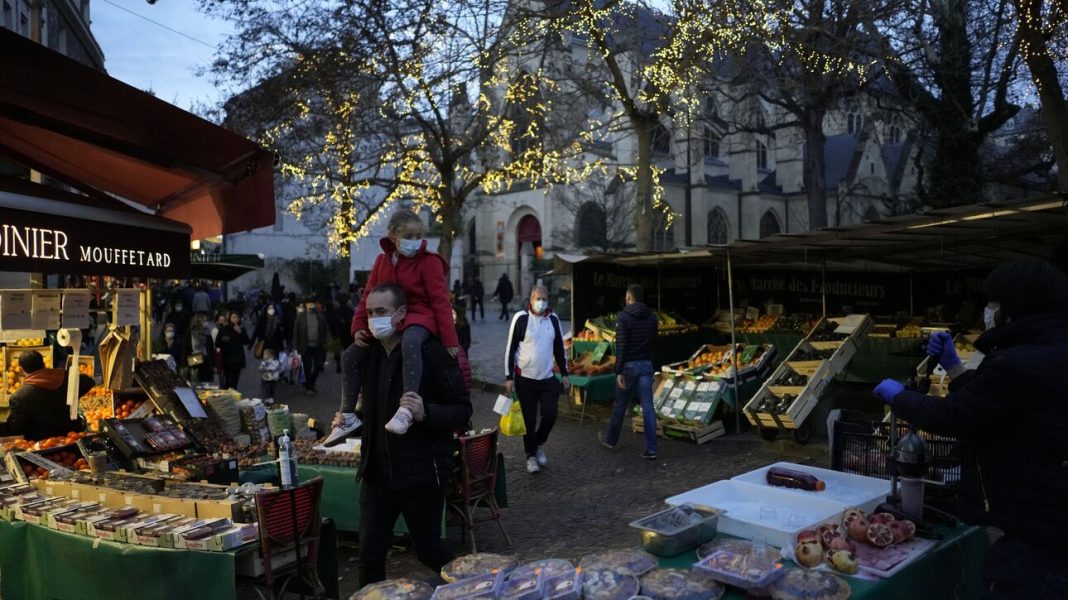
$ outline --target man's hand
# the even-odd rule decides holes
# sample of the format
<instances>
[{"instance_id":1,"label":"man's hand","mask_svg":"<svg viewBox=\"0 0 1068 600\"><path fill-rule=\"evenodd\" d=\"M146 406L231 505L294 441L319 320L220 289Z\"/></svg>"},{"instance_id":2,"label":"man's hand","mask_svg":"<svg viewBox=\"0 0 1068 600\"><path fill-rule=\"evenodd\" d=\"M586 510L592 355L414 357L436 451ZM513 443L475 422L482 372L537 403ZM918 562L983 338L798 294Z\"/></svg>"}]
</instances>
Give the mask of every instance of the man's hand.
<instances>
[{"instance_id":1,"label":"man's hand","mask_svg":"<svg viewBox=\"0 0 1068 600\"><path fill-rule=\"evenodd\" d=\"M460 347L448 347L447 350L450 355L455 359L459 355L460 349Z\"/></svg>"},{"instance_id":2,"label":"man's hand","mask_svg":"<svg viewBox=\"0 0 1068 600\"><path fill-rule=\"evenodd\" d=\"M561 381L562 385L565 391L569 390L571 386L570 380L568 376L562 376Z\"/></svg>"},{"instance_id":3,"label":"man's hand","mask_svg":"<svg viewBox=\"0 0 1068 600\"><path fill-rule=\"evenodd\" d=\"M622 389L626 389L626 383L625 376L619 373L616 377L617 388Z\"/></svg>"},{"instance_id":4,"label":"man's hand","mask_svg":"<svg viewBox=\"0 0 1068 600\"><path fill-rule=\"evenodd\" d=\"M367 348L369 345L370 332L366 330L358 330L354 335L354 342L358 347L363 348Z\"/></svg>"},{"instance_id":5,"label":"man's hand","mask_svg":"<svg viewBox=\"0 0 1068 600\"><path fill-rule=\"evenodd\" d=\"M414 392L406 392L399 400L400 406L405 407L412 413L414 421L419 422L423 421L425 417L425 408L421 396Z\"/></svg>"},{"instance_id":6,"label":"man's hand","mask_svg":"<svg viewBox=\"0 0 1068 600\"><path fill-rule=\"evenodd\" d=\"M504 395L510 396L513 390L514 384L514 380L506 380L504 384Z\"/></svg>"}]
</instances>

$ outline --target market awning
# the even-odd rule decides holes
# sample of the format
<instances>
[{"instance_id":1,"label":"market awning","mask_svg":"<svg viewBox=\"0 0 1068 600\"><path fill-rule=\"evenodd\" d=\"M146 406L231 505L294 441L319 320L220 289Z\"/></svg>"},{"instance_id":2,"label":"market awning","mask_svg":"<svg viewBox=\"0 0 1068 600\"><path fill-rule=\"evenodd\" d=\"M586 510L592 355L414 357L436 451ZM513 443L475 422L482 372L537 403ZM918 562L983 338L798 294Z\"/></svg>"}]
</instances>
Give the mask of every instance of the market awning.
<instances>
[{"instance_id":1,"label":"market awning","mask_svg":"<svg viewBox=\"0 0 1068 600\"><path fill-rule=\"evenodd\" d=\"M9 31L0 28L0 55L4 60L4 75L0 79L0 153L30 168L44 172L76 188L101 191L144 205L156 214L191 226L194 240L272 225L275 219L272 153L247 139Z\"/></svg>"},{"instance_id":2,"label":"market awning","mask_svg":"<svg viewBox=\"0 0 1068 600\"><path fill-rule=\"evenodd\" d=\"M991 268L1014 259L1035 256L1049 259L1056 250L1068 247L1068 200L1060 197L1025 202L969 205L871 221L867 223L795 234L781 234L758 240L739 240L726 245L709 246L671 253L598 255L589 257L589 261L622 265L655 267L723 264L728 251L735 266L798 268L805 265L829 269L880 271L943 271L978 268Z\"/></svg>"},{"instance_id":3,"label":"market awning","mask_svg":"<svg viewBox=\"0 0 1068 600\"><path fill-rule=\"evenodd\" d=\"M155 278L187 278L190 271L190 227L185 224L144 213L115 200L95 199L23 181L1 179L0 184L0 271L148 277Z\"/></svg>"},{"instance_id":4,"label":"market awning","mask_svg":"<svg viewBox=\"0 0 1068 600\"><path fill-rule=\"evenodd\" d=\"M191 277L219 281L229 281L248 273L264 267L264 256L257 254L207 254L193 253L191 257Z\"/></svg>"}]
</instances>

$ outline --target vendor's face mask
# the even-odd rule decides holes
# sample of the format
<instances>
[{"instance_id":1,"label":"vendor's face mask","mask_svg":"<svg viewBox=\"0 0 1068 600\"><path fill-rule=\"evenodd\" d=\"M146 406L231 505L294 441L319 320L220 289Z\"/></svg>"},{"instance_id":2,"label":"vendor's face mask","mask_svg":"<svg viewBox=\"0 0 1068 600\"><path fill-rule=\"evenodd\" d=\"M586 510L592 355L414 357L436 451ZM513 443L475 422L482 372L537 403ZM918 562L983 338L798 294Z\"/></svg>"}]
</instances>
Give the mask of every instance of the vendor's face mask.
<instances>
[{"instance_id":1,"label":"vendor's face mask","mask_svg":"<svg viewBox=\"0 0 1068 600\"><path fill-rule=\"evenodd\" d=\"M1003 314L999 303L995 302L990 302L984 309L984 324L986 330L990 330L1004 323Z\"/></svg>"}]
</instances>

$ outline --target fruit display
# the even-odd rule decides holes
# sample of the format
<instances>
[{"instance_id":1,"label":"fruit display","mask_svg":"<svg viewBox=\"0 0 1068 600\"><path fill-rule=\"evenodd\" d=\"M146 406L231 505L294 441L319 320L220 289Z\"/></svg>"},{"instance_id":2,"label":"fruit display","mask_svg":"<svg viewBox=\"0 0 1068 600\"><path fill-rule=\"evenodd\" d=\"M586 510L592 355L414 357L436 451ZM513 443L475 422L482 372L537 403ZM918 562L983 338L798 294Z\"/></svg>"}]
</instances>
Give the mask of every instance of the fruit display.
<instances>
[{"instance_id":1,"label":"fruit display","mask_svg":"<svg viewBox=\"0 0 1068 600\"><path fill-rule=\"evenodd\" d=\"M779 318L779 315L764 315L753 321L746 320L740 330L741 333L765 333L774 327Z\"/></svg>"},{"instance_id":2,"label":"fruit display","mask_svg":"<svg viewBox=\"0 0 1068 600\"><path fill-rule=\"evenodd\" d=\"M573 339L579 341L592 341L597 342L602 341L602 337L596 333L588 329L584 329L577 334L573 336Z\"/></svg>"},{"instance_id":3,"label":"fruit display","mask_svg":"<svg viewBox=\"0 0 1068 600\"><path fill-rule=\"evenodd\" d=\"M615 357L606 354L599 363L592 363L592 353L582 353L573 361L568 365L571 375L586 376L611 375L614 371L615 367ZM558 372L558 369L554 368L554 372Z\"/></svg>"},{"instance_id":4,"label":"fruit display","mask_svg":"<svg viewBox=\"0 0 1068 600\"><path fill-rule=\"evenodd\" d=\"M780 316L767 331L767 333L781 334L786 333L797 334L795 333L807 334L817 323L819 319L814 319L809 315L796 315L794 316Z\"/></svg>"},{"instance_id":5,"label":"fruit display","mask_svg":"<svg viewBox=\"0 0 1068 600\"><path fill-rule=\"evenodd\" d=\"M907 324L896 331L895 336L900 339L916 339L922 337L922 331L921 324L916 321L912 321Z\"/></svg>"},{"instance_id":6,"label":"fruit display","mask_svg":"<svg viewBox=\"0 0 1068 600\"><path fill-rule=\"evenodd\" d=\"M578 339L598 341L603 340L614 341L618 318L618 313L611 313L587 320L587 329L592 332L593 338L582 337ZM666 312L652 311L658 319L658 335L671 335L698 331L698 327L675 315Z\"/></svg>"},{"instance_id":7,"label":"fruit display","mask_svg":"<svg viewBox=\"0 0 1068 600\"><path fill-rule=\"evenodd\" d=\"M772 385L778 386L802 387L808 384L809 380L809 376L796 373L790 370L786 370Z\"/></svg>"},{"instance_id":8,"label":"fruit display","mask_svg":"<svg viewBox=\"0 0 1068 600\"><path fill-rule=\"evenodd\" d=\"M786 414L789 408L796 400L798 396L794 394L784 394L778 396L769 391L764 397L760 399L755 408L758 412L776 415Z\"/></svg>"},{"instance_id":9,"label":"fruit display","mask_svg":"<svg viewBox=\"0 0 1068 600\"><path fill-rule=\"evenodd\" d=\"M360 460L359 452L329 451L314 448L321 443L317 440L298 439L293 441L296 452L297 464L314 464L349 467L358 467ZM268 445L268 452L273 448L273 444Z\"/></svg>"},{"instance_id":10,"label":"fruit display","mask_svg":"<svg viewBox=\"0 0 1068 600\"><path fill-rule=\"evenodd\" d=\"M140 408L144 401L125 400L121 405L115 407L114 412L115 419L127 419Z\"/></svg>"},{"instance_id":11,"label":"fruit display","mask_svg":"<svg viewBox=\"0 0 1068 600\"><path fill-rule=\"evenodd\" d=\"M843 341L849 338L849 334L841 333L834 333L839 326L839 324L831 320L827 320L812 331L808 337L808 341Z\"/></svg>"},{"instance_id":12,"label":"fruit display","mask_svg":"<svg viewBox=\"0 0 1068 600\"><path fill-rule=\"evenodd\" d=\"M803 530L798 534L794 551L796 560L802 567L813 568L824 562L837 571L847 574L855 574L859 568L858 544L865 544L878 549L905 542L913 537L916 529L913 522L906 520L898 520L890 513L877 513L869 516L856 507L844 511L841 523L822 524L816 530Z\"/></svg>"},{"instance_id":13,"label":"fruit display","mask_svg":"<svg viewBox=\"0 0 1068 600\"><path fill-rule=\"evenodd\" d=\"M796 352L788 359L789 362L810 361L816 361L829 359L834 355L835 351L834 349L828 349L820 350L814 349L810 351L803 348L798 348Z\"/></svg>"},{"instance_id":14,"label":"fruit display","mask_svg":"<svg viewBox=\"0 0 1068 600\"><path fill-rule=\"evenodd\" d=\"M78 440L93 434L90 432L78 432L70 431L66 435L47 438L37 441L33 441L21 439L11 441L3 444L2 448L5 452L14 451L36 451L53 449L76 444Z\"/></svg>"},{"instance_id":15,"label":"fruit display","mask_svg":"<svg viewBox=\"0 0 1068 600\"><path fill-rule=\"evenodd\" d=\"M43 338L24 338L18 340L11 345L18 347L34 347L41 346L45 343Z\"/></svg>"}]
</instances>

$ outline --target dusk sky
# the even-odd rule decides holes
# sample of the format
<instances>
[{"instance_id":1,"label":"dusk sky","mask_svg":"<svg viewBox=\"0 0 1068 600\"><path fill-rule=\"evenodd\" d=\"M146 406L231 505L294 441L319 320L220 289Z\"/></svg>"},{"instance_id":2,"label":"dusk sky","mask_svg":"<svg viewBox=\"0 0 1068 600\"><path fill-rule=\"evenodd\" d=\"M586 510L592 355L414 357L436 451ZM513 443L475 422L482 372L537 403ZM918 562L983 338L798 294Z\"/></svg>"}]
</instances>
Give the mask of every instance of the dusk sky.
<instances>
[{"instance_id":1,"label":"dusk sky","mask_svg":"<svg viewBox=\"0 0 1068 600\"><path fill-rule=\"evenodd\" d=\"M211 64L215 48L231 29L228 24L207 17L197 10L197 2L190 0L160 0L152 6L144 0L94 0L91 5L91 28L105 55L105 67L109 75L142 90L151 90L158 97L186 110L198 103L214 105L227 96L229 92L217 90L208 76L196 76L197 69Z\"/></svg>"}]
</instances>

